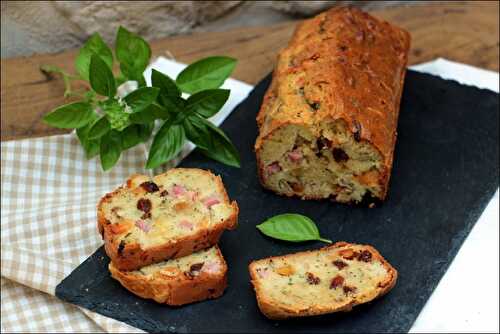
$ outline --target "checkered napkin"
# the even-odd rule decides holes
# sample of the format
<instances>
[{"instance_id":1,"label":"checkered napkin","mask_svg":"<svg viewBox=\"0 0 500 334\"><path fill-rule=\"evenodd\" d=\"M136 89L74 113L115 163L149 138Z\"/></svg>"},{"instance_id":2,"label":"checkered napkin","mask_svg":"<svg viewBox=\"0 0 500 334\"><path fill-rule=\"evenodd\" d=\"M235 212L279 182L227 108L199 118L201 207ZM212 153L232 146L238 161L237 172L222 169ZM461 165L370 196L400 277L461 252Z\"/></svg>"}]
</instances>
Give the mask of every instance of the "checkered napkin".
<instances>
[{"instance_id":1,"label":"checkered napkin","mask_svg":"<svg viewBox=\"0 0 500 334\"><path fill-rule=\"evenodd\" d=\"M142 144L122 154L119 163L109 172L103 173L98 159L87 161L75 133L63 135L1 143L1 332L140 332L126 324L61 301L54 296L56 285L98 248L103 244L97 231L96 206L99 198L124 182L132 174L137 173L153 175L143 167L147 158L147 144ZM223 87L231 89L231 96L223 109L212 121L218 125L248 93L253 87L229 78ZM185 66L160 57L151 66L174 77ZM193 144L187 144L178 158L153 173L159 173L175 165L192 150Z\"/></svg>"}]
</instances>

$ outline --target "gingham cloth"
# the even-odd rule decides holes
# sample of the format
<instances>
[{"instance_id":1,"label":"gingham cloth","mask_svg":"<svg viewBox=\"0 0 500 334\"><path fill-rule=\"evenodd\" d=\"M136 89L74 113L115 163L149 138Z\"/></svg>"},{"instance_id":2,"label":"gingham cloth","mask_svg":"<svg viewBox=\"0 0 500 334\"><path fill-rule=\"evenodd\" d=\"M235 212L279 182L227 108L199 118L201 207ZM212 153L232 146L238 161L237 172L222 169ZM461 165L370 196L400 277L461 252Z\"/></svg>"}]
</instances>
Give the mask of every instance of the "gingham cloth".
<instances>
[{"instance_id":1,"label":"gingham cloth","mask_svg":"<svg viewBox=\"0 0 500 334\"><path fill-rule=\"evenodd\" d=\"M97 249L103 244L96 225L96 205L100 197L123 183L131 174L138 173L153 175L175 165L193 149L193 144L187 144L178 157L160 169L149 171L144 169L149 143L143 144L123 153L117 165L109 172L102 172L99 159L87 161L75 133L50 137L1 142L1 332L142 332L128 325L61 301L54 296L56 285ZM229 78L223 87L231 89L231 95L225 106L212 120L218 126L253 87ZM152 67L175 78L185 65L159 57L144 74L148 77Z\"/></svg>"}]
</instances>

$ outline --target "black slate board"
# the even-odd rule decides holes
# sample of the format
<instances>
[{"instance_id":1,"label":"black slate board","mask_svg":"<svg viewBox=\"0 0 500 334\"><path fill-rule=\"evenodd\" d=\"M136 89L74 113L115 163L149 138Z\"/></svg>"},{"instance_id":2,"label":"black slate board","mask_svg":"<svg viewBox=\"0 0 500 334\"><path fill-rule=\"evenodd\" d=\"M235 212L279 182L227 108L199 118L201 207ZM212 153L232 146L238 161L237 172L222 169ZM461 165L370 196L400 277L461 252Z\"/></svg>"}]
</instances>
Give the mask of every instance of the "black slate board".
<instances>
[{"instance_id":1,"label":"black slate board","mask_svg":"<svg viewBox=\"0 0 500 334\"><path fill-rule=\"evenodd\" d=\"M56 295L62 299L151 332L407 332L457 252L460 246L499 185L499 99L498 94L409 70L405 84L391 184L388 199L381 207L370 209L330 203L284 198L263 190L257 180L253 146L257 133L255 117L271 78L264 79L224 123L222 128L232 139L241 153L242 169L235 169L212 162L195 152L183 161L182 166L206 168L222 175L230 196L240 204L239 229L223 234L220 245L229 266L229 287L221 299L173 308L135 297L110 278L107 269L108 259L102 247L57 286ZM356 307L352 312L276 322L267 320L258 310L247 270L248 263L254 259L324 246L318 242L295 244L276 241L260 235L255 226L268 217L285 212L295 212L307 215L316 221L323 237L373 245L399 270L398 284L388 295L369 304Z\"/></svg>"}]
</instances>

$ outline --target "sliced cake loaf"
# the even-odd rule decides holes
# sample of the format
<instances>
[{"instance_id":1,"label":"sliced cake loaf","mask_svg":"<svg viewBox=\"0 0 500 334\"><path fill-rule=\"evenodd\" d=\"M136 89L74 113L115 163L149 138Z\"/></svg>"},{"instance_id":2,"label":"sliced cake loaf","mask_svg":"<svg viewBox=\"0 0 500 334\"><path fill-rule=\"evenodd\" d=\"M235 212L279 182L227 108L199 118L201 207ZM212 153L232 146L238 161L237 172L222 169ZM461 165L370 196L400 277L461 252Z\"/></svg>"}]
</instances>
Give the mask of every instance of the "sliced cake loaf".
<instances>
[{"instance_id":1,"label":"sliced cake loaf","mask_svg":"<svg viewBox=\"0 0 500 334\"><path fill-rule=\"evenodd\" d=\"M273 319L282 319L292 317L309 316L351 310L353 306L368 302L386 293L396 284L397 272L372 246L351 244L344 242L339 242L334 245L317 250L301 252L282 256L272 257L255 261L248 265L259 308L266 317Z\"/></svg>"},{"instance_id":2,"label":"sliced cake loaf","mask_svg":"<svg viewBox=\"0 0 500 334\"><path fill-rule=\"evenodd\" d=\"M329 198L338 202L360 202L364 200L371 204L374 199L383 200L386 195L392 167L400 103L411 36L406 31L375 18L355 8L334 8L299 24L288 46L280 53L271 84L264 98L257 119L259 134L255 146L259 175L263 186L281 195L298 196L304 199L318 199Z\"/></svg>"},{"instance_id":3,"label":"sliced cake loaf","mask_svg":"<svg viewBox=\"0 0 500 334\"><path fill-rule=\"evenodd\" d=\"M224 229L234 229L237 223L238 207L236 202L230 202L220 177L201 169L176 168L151 178L143 175L134 175L127 181L126 185L103 197L98 205L98 228L104 239L106 252L118 270L133 270L168 259L182 257L216 244Z\"/></svg>"},{"instance_id":4,"label":"sliced cake loaf","mask_svg":"<svg viewBox=\"0 0 500 334\"><path fill-rule=\"evenodd\" d=\"M126 289L143 298L152 299L159 303L171 305L181 305L212 298L216 298L222 295L227 285L227 265L218 247L214 246L205 250L199 251L187 256L150 265L134 271L121 271L114 266L112 262L108 266L113 278L119 281Z\"/></svg>"}]
</instances>

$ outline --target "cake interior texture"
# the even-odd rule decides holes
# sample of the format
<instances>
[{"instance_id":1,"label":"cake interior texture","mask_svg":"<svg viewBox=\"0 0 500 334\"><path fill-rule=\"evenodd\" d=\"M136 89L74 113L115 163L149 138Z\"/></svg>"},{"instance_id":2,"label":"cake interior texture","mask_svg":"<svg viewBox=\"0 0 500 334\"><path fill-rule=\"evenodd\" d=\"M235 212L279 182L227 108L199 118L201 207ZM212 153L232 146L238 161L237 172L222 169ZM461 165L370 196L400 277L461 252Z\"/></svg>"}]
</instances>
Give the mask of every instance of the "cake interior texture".
<instances>
[{"instance_id":1,"label":"cake interior texture","mask_svg":"<svg viewBox=\"0 0 500 334\"><path fill-rule=\"evenodd\" d=\"M370 144L362 141L358 142L347 128L345 123L342 119L329 122L322 122L318 128L318 133L312 133L310 128L297 124L291 124L283 126L272 134L262 147L260 158L262 164L266 166L262 173L268 187L277 192L289 196L297 194L304 198L327 198L334 196L336 201L341 202L362 201L365 195L372 197L381 197L384 190L379 181L380 175L384 172L380 153Z\"/></svg>"},{"instance_id":2,"label":"cake interior texture","mask_svg":"<svg viewBox=\"0 0 500 334\"><path fill-rule=\"evenodd\" d=\"M101 205L106 220L111 224L111 231L126 244L137 243L144 249L164 244L184 237L188 237L222 224L230 217L235 214L235 204L230 202L219 178L208 172L199 170L187 169L175 169L152 178L142 175L131 177L128 186L120 188Z\"/></svg>"},{"instance_id":3,"label":"cake interior texture","mask_svg":"<svg viewBox=\"0 0 500 334\"><path fill-rule=\"evenodd\" d=\"M199 251L187 256L175 259L172 259L143 267L129 273L132 274L146 276L146 278L152 278L156 275L160 275L164 278L176 279L181 275L185 275L189 277L196 276L203 273L220 275L225 267L222 259L215 246L204 250Z\"/></svg>"}]
</instances>

